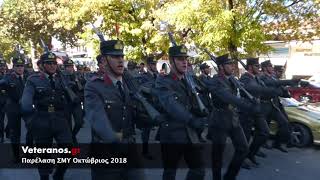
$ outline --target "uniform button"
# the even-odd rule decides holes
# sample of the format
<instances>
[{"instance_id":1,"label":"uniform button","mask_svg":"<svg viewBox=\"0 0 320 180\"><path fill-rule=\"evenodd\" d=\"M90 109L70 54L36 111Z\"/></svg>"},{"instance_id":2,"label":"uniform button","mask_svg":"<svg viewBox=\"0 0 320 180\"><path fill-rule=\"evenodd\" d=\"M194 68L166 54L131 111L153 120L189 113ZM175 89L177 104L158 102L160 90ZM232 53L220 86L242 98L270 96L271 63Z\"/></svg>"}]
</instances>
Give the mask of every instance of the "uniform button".
<instances>
[{"instance_id":1,"label":"uniform button","mask_svg":"<svg viewBox=\"0 0 320 180\"><path fill-rule=\"evenodd\" d=\"M121 118L124 120L125 120L125 117Z\"/></svg>"},{"instance_id":2,"label":"uniform button","mask_svg":"<svg viewBox=\"0 0 320 180\"><path fill-rule=\"evenodd\" d=\"M125 111L126 107L126 106L124 106L123 108Z\"/></svg>"},{"instance_id":3,"label":"uniform button","mask_svg":"<svg viewBox=\"0 0 320 180\"><path fill-rule=\"evenodd\" d=\"M107 108L110 109L111 107L112 106L108 105Z\"/></svg>"},{"instance_id":4,"label":"uniform button","mask_svg":"<svg viewBox=\"0 0 320 180\"><path fill-rule=\"evenodd\" d=\"M54 98L55 97L51 97L52 101Z\"/></svg>"},{"instance_id":5,"label":"uniform button","mask_svg":"<svg viewBox=\"0 0 320 180\"><path fill-rule=\"evenodd\" d=\"M52 90L52 92L55 92L55 90Z\"/></svg>"},{"instance_id":6,"label":"uniform button","mask_svg":"<svg viewBox=\"0 0 320 180\"><path fill-rule=\"evenodd\" d=\"M178 97L175 97L175 99L178 99Z\"/></svg>"}]
</instances>

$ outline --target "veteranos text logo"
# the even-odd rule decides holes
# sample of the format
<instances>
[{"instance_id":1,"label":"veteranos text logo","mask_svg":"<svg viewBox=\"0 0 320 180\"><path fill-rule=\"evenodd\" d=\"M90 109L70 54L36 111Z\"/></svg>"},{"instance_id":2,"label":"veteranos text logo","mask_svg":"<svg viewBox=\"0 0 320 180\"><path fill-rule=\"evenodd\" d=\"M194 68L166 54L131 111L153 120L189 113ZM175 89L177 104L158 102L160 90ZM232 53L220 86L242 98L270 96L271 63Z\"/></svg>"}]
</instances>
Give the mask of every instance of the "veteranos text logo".
<instances>
[{"instance_id":1,"label":"veteranos text logo","mask_svg":"<svg viewBox=\"0 0 320 180\"><path fill-rule=\"evenodd\" d=\"M72 151L67 148L43 148L33 147L25 146L21 146L23 153L34 154L71 154Z\"/></svg>"}]
</instances>

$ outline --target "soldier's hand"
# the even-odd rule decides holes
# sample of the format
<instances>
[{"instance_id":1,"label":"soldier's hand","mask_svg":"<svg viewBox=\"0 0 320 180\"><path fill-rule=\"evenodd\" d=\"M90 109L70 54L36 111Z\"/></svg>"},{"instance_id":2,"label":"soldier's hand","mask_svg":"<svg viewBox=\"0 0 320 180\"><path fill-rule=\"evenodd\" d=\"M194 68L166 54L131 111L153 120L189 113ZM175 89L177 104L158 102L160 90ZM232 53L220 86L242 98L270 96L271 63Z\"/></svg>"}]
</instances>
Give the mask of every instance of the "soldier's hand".
<instances>
[{"instance_id":1,"label":"soldier's hand","mask_svg":"<svg viewBox=\"0 0 320 180\"><path fill-rule=\"evenodd\" d=\"M122 141L123 137L123 133L116 133L116 136L120 142Z\"/></svg>"},{"instance_id":2,"label":"soldier's hand","mask_svg":"<svg viewBox=\"0 0 320 180\"><path fill-rule=\"evenodd\" d=\"M155 125L160 125L165 122L166 122L166 119L164 115L160 115L156 117L155 121Z\"/></svg>"},{"instance_id":3,"label":"soldier's hand","mask_svg":"<svg viewBox=\"0 0 320 180\"><path fill-rule=\"evenodd\" d=\"M300 81L300 85L303 87L309 86L311 84L307 81Z\"/></svg>"},{"instance_id":4,"label":"soldier's hand","mask_svg":"<svg viewBox=\"0 0 320 180\"><path fill-rule=\"evenodd\" d=\"M203 118L195 118L191 119L188 123L189 126L197 131L202 131L205 127L205 126L207 123L207 118L205 117L201 117Z\"/></svg>"}]
</instances>

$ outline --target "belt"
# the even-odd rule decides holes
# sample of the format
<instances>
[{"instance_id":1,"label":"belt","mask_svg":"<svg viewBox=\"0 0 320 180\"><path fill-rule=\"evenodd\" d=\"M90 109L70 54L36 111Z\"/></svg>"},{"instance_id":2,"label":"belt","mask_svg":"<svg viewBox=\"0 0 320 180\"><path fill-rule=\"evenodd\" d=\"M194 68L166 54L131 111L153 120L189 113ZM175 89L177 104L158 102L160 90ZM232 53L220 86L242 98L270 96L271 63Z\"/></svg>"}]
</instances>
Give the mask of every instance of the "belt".
<instances>
[{"instance_id":1,"label":"belt","mask_svg":"<svg viewBox=\"0 0 320 180\"><path fill-rule=\"evenodd\" d=\"M270 98L269 100L265 100L261 99L260 102L263 103L271 103L271 102Z\"/></svg>"},{"instance_id":2,"label":"belt","mask_svg":"<svg viewBox=\"0 0 320 180\"><path fill-rule=\"evenodd\" d=\"M57 107L51 104L48 106L42 106L35 108L39 111L52 113L55 112L59 112L64 111L64 108L60 107Z\"/></svg>"}]
</instances>

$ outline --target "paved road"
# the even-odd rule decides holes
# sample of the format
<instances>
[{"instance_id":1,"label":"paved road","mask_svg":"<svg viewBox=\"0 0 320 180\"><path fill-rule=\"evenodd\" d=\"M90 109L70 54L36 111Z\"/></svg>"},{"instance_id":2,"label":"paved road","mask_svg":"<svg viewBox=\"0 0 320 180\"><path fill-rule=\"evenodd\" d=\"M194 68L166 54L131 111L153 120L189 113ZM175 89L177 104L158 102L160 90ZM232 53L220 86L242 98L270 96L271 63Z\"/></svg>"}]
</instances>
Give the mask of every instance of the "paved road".
<instances>
[{"instance_id":1,"label":"paved road","mask_svg":"<svg viewBox=\"0 0 320 180\"><path fill-rule=\"evenodd\" d=\"M275 150L269 150L263 149L263 151L267 153L268 157L265 159L258 158L259 162L263 164L261 167L250 170L241 170L238 180L283 180L318 180L320 177L320 148L314 146L312 147L302 149L294 148L289 149L290 153L286 154ZM39 177L36 169L0 169L0 180L37 180ZM66 174L65 180L90 180L90 169L69 169ZM146 169L147 180L161 180L162 169ZM90 141L90 130L87 124L80 132L78 138L81 143L85 143ZM177 174L177 180L182 180L186 176L186 169L180 169ZM233 149L230 143L224 155L228 158L232 153ZM206 174L206 180L212 180L210 169L207 169ZM25 131L23 128L23 135Z\"/></svg>"}]
</instances>

